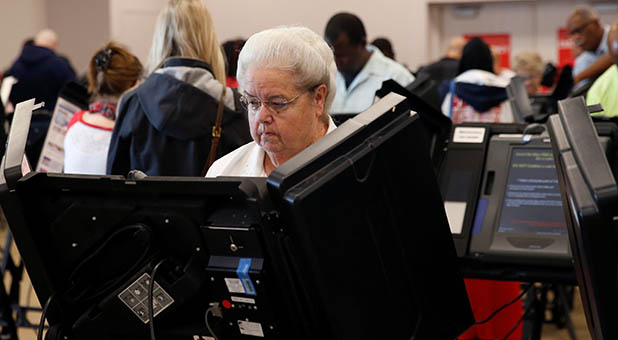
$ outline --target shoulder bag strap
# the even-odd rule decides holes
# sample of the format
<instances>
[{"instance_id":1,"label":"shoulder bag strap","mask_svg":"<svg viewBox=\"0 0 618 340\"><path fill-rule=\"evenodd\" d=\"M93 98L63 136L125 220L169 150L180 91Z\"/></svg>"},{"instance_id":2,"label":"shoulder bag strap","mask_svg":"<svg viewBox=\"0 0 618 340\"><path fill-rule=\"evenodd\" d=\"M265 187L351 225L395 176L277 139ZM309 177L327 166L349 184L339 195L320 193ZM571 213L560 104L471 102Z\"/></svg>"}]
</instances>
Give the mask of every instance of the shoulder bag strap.
<instances>
[{"instance_id":1,"label":"shoulder bag strap","mask_svg":"<svg viewBox=\"0 0 618 340\"><path fill-rule=\"evenodd\" d=\"M205 164L200 177L204 177L212 164L215 160L220 137L222 133L222 129L221 125L224 108L224 102L226 90L226 86L224 85L218 105L216 121L214 126L212 128L212 133L211 146L208 158L206 164Z\"/></svg>"}]
</instances>

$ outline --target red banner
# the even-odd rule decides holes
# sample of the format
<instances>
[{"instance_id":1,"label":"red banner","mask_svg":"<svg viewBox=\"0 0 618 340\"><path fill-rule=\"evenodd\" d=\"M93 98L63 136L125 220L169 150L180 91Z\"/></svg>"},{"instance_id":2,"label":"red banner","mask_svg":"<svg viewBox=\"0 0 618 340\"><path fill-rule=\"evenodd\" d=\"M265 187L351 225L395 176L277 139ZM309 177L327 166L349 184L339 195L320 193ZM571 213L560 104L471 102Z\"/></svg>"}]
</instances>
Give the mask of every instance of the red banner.
<instances>
[{"instance_id":1,"label":"red banner","mask_svg":"<svg viewBox=\"0 0 618 340\"><path fill-rule=\"evenodd\" d=\"M574 59L572 51L574 46L574 42L570 39L567 28L559 28L557 33L558 59L558 68L561 69L566 65L573 65Z\"/></svg>"},{"instance_id":2,"label":"red banner","mask_svg":"<svg viewBox=\"0 0 618 340\"><path fill-rule=\"evenodd\" d=\"M499 62L500 67L506 68L510 68L510 55L511 51L510 34L465 34L464 36L466 40L468 40L474 37L480 37L483 41L489 45L493 52L498 54Z\"/></svg>"}]
</instances>

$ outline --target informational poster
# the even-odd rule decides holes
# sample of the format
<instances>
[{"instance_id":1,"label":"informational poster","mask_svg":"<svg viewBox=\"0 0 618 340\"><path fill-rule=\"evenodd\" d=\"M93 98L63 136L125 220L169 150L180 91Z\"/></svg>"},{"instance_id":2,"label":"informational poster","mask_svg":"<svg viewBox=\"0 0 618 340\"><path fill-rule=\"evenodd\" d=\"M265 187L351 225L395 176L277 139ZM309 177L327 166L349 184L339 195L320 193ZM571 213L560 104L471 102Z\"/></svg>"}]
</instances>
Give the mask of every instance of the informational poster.
<instances>
[{"instance_id":1,"label":"informational poster","mask_svg":"<svg viewBox=\"0 0 618 340\"><path fill-rule=\"evenodd\" d=\"M558 56L558 69L562 69L565 65L573 65L574 61L573 51L574 43L570 38L568 32L567 28L559 28L557 32L558 50L557 52Z\"/></svg>"},{"instance_id":2,"label":"informational poster","mask_svg":"<svg viewBox=\"0 0 618 340\"><path fill-rule=\"evenodd\" d=\"M45 140L36 169L37 172L48 172L59 173L63 172L64 160L64 139L67 128L73 114L81 110L78 106L68 101L62 97L59 97L56 104Z\"/></svg>"},{"instance_id":3,"label":"informational poster","mask_svg":"<svg viewBox=\"0 0 618 340\"><path fill-rule=\"evenodd\" d=\"M486 34L481 33L477 34L465 34L464 36L466 40L468 40L474 37L480 37L483 41L489 45L493 52L498 54L499 66L503 68L510 68L511 42L510 38L510 34L505 33L501 34Z\"/></svg>"}]
</instances>

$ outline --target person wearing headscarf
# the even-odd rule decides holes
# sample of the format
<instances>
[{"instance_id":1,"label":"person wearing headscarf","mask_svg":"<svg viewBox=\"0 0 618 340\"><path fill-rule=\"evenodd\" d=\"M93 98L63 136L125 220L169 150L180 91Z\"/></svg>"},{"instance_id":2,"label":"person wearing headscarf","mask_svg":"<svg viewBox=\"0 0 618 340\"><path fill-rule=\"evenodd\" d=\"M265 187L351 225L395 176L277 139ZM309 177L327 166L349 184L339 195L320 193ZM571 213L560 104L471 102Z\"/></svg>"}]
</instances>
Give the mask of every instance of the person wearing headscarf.
<instances>
[{"instance_id":1,"label":"person wearing headscarf","mask_svg":"<svg viewBox=\"0 0 618 340\"><path fill-rule=\"evenodd\" d=\"M507 101L506 87L510 81L494 74L493 59L490 47L481 39L475 36L464 47L459 64L457 77L448 83L448 87L442 103L442 110L454 123L466 121L491 122L513 122L513 115Z\"/></svg>"}]
</instances>

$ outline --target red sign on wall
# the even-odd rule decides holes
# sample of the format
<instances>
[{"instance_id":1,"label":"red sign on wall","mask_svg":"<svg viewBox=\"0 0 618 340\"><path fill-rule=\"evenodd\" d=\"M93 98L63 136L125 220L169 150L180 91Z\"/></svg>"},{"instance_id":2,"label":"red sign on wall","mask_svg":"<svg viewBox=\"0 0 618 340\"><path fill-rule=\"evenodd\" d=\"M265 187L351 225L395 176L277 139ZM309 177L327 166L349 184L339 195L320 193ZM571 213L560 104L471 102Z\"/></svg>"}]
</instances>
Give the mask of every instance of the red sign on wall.
<instances>
[{"instance_id":1,"label":"red sign on wall","mask_svg":"<svg viewBox=\"0 0 618 340\"><path fill-rule=\"evenodd\" d=\"M567 28L559 28L557 33L558 35L557 39L558 43L558 68L561 69L566 65L573 65L574 59L572 51L574 46L574 42L570 39Z\"/></svg>"},{"instance_id":2,"label":"red sign on wall","mask_svg":"<svg viewBox=\"0 0 618 340\"><path fill-rule=\"evenodd\" d=\"M463 37L468 40L474 37L480 37L483 41L489 45L493 52L498 54L499 62L500 67L506 68L510 68L510 55L511 51L510 34L467 34Z\"/></svg>"}]
</instances>

